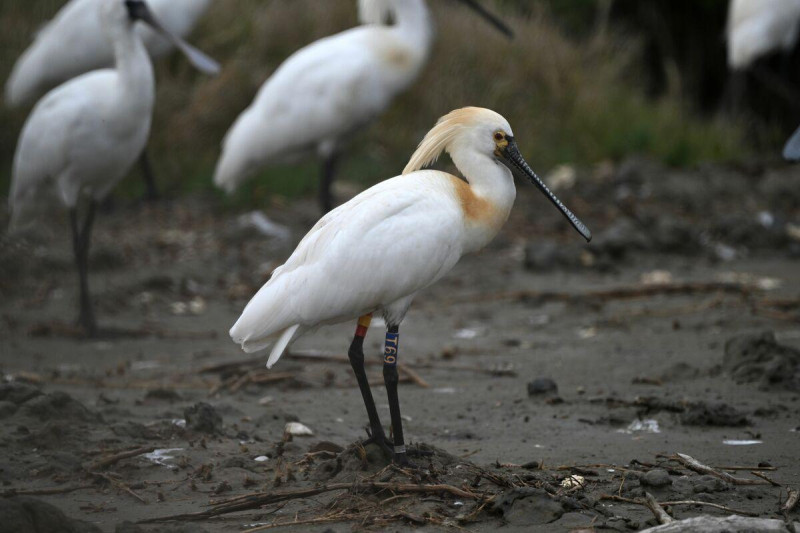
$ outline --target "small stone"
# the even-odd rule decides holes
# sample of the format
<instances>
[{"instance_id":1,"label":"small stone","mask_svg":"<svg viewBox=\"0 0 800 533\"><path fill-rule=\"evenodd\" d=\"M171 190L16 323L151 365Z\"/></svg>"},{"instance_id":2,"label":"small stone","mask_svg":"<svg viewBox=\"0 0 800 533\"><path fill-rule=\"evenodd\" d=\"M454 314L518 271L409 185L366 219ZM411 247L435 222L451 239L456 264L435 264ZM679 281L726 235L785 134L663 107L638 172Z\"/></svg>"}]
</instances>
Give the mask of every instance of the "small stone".
<instances>
[{"instance_id":1,"label":"small stone","mask_svg":"<svg viewBox=\"0 0 800 533\"><path fill-rule=\"evenodd\" d=\"M529 396L551 394L556 394L558 391L558 386L551 378L537 378L528 383L527 388L528 394Z\"/></svg>"},{"instance_id":2,"label":"small stone","mask_svg":"<svg viewBox=\"0 0 800 533\"><path fill-rule=\"evenodd\" d=\"M662 469L654 469L647 472L640 480L641 485L657 488L664 487L672 484L672 481L668 473Z\"/></svg>"}]
</instances>

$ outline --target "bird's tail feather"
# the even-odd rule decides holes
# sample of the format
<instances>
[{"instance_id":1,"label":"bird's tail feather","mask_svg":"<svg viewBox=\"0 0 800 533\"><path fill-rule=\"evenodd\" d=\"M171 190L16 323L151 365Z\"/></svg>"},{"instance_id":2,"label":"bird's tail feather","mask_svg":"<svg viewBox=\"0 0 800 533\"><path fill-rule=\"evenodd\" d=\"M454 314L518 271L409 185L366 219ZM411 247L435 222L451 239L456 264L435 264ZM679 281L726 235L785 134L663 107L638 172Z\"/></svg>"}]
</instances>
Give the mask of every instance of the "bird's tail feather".
<instances>
[{"instance_id":1,"label":"bird's tail feather","mask_svg":"<svg viewBox=\"0 0 800 533\"><path fill-rule=\"evenodd\" d=\"M285 350L292 340L300 325L296 324L283 331L278 339L275 343L272 349L266 367L270 368L279 360Z\"/></svg>"}]
</instances>

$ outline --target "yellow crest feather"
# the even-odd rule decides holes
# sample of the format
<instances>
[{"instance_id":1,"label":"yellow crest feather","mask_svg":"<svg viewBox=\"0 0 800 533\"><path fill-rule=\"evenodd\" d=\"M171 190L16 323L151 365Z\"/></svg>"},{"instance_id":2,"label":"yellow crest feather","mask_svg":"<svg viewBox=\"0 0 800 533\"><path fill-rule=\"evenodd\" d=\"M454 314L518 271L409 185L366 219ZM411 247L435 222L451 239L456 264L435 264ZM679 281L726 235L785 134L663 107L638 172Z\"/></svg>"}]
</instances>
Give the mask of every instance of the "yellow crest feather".
<instances>
[{"instance_id":1,"label":"yellow crest feather","mask_svg":"<svg viewBox=\"0 0 800 533\"><path fill-rule=\"evenodd\" d=\"M425 136L411 157L402 174L405 175L422 169L434 163L444 151L448 151L451 142L465 129L491 114L491 118L500 117L496 112L487 109L475 107L464 107L450 112L439 119L436 124Z\"/></svg>"}]
</instances>

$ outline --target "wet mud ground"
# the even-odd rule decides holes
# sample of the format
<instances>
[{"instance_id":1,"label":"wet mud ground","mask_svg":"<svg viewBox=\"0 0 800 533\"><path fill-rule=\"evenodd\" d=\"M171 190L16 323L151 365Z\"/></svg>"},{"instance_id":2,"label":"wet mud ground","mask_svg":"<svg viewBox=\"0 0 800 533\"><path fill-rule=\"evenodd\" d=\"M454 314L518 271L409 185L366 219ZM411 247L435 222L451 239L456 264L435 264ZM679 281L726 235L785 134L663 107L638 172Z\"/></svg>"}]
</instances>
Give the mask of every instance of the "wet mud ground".
<instances>
[{"instance_id":1,"label":"wet mud ground","mask_svg":"<svg viewBox=\"0 0 800 533\"><path fill-rule=\"evenodd\" d=\"M71 327L76 305L76 282L66 235L57 230L45 237L3 237L0 314L0 419L0 531L47 531L48 519L71 531L232 531L314 519L284 528L299 531L490 529L503 525L506 531L640 530L657 523L646 506L608 498L641 499L647 491L659 501L705 501L764 518L778 518L789 489L800 488L800 175L790 167L741 169L709 168L676 173L639 160L614 168L589 170L559 196L596 232L592 245L584 245L539 193L521 183L512 219L488 250L464 260L443 280L419 295L401 328L401 402L407 439L429 454L414 458L423 471L406 472L388 467L377 450L352 446L365 435L366 415L346 354L355 323L324 328L301 339L271 372L263 367L266 355L244 355L226 334L246 302L315 220L311 202L266 207L270 220L289 229L253 225L253 216L221 210L213 198L189 198L142 206L121 205L97 218L91 280L103 338L82 340ZM389 417L381 373L382 323L375 319L364 346L376 401L385 426ZM677 452L741 479L763 484L740 484L689 469ZM677 504L666 508L675 517L732 514L716 508ZM221 514L156 523L124 523L216 510ZM285 436L289 421L307 425L313 436ZM312 491L281 500L276 494Z\"/></svg>"}]
</instances>

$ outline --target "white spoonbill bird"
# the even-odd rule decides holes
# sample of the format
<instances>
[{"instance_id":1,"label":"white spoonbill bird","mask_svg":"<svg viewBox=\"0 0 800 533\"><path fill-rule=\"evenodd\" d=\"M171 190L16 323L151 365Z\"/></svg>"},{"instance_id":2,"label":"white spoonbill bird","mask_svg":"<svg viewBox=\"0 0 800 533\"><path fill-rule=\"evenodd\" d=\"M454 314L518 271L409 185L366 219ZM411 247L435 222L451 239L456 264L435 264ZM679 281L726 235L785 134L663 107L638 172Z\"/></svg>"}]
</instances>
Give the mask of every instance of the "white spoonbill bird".
<instances>
[{"instance_id":1,"label":"white spoonbill bird","mask_svg":"<svg viewBox=\"0 0 800 533\"><path fill-rule=\"evenodd\" d=\"M5 87L5 103L13 108L35 101L51 89L77 76L94 70L113 67L115 60L115 53L113 47L106 37L100 15L100 7L104 0L71 0L37 33L33 43L23 53L15 64ZM211 4L211 0L147 0L154 16L168 31L182 38L189 34L199 19ZM141 37L151 57L158 58L174 50L174 44L154 29L138 24L135 31ZM158 196L156 184L149 159L143 151L141 163L146 190L145 197L152 200Z\"/></svg>"},{"instance_id":2,"label":"white spoonbill bird","mask_svg":"<svg viewBox=\"0 0 800 533\"><path fill-rule=\"evenodd\" d=\"M789 51L797 41L800 28L800 0L730 0L727 26L728 64L734 70L748 69L757 58L777 50Z\"/></svg>"},{"instance_id":3,"label":"white spoonbill bird","mask_svg":"<svg viewBox=\"0 0 800 533\"><path fill-rule=\"evenodd\" d=\"M150 12L144 0L103 0L98 6L107 38L112 42L115 58L115 68L95 71L75 78L51 91L39 101L26 121L16 149L10 194L11 222L12 229L29 219L40 204L40 195L53 192L69 210L75 258L80 281L80 308L79 323L91 337L97 330L88 289L87 269L90 235L96 205L128 171L145 146L149 134L155 89L152 65L141 38L134 29L135 21L140 20L150 25L181 50L198 69L212 74L220 68L215 62L163 28ZM89 205L83 221L79 221L78 206L84 197Z\"/></svg>"},{"instance_id":4,"label":"white spoonbill bird","mask_svg":"<svg viewBox=\"0 0 800 533\"><path fill-rule=\"evenodd\" d=\"M322 211L329 211L333 203L330 191L338 156L345 138L380 115L395 96L404 90L416 79L427 59L433 38L432 20L424 0L359 0L361 18L366 24L317 41L299 50L284 61L260 89L254 101L237 119L225 136L213 183L231 193L246 179L270 164L292 162L315 155L323 160L319 193ZM508 34L509 30L473 0L461 0ZM387 13L393 16L394 24L386 27L380 23Z\"/></svg>"},{"instance_id":5,"label":"white spoonbill bird","mask_svg":"<svg viewBox=\"0 0 800 533\"><path fill-rule=\"evenodd\" d=\"M105 34L99 13L103 0L71 0L37 33L33 42L23 53L15 64L5 87L5 101L8 106L14 107L33 102L51 89L83 73L113 66L115 61L114 49ZM211 0L148 0L148 4L157 20L172 34L185 38L211 4ZM142 39L151 57L161 57L174 49L172 42L147 26L137 26L135 31Z\"/></svg>"},{"instance_id":6,"label":"white spoonbill bird","mask_svg":"<svg viewBox=\"0 0 800 533\"><path fill-rule=\"evenodd\" d=\"M319 326L361 317L348 353L367 409L371 431L370 441L378 444L399 463L407 463L397 391L397 372L399 327L415 295L450 271L464 254L481 249L493 239L509 216L516 192L512 173L528 179L560 210L587 241L591 239L591 232L565 207L528 166L519 151L509 123L494 110L470 107L454 111L441 118L420 144L401 175L377 184L327 214L309 231L286 262L275 270L270 280L254 296L230 331L231 338L247 352L259 350L275 340L266 366L272 367L295 338ZM387 325L383 370L388 396L394 443L386 441L364 370L363 340L374 312L381 313ZM438 170L421 170L436 160L442 152L448 152L464 179Z\"/></svg>"}]
</instances>

